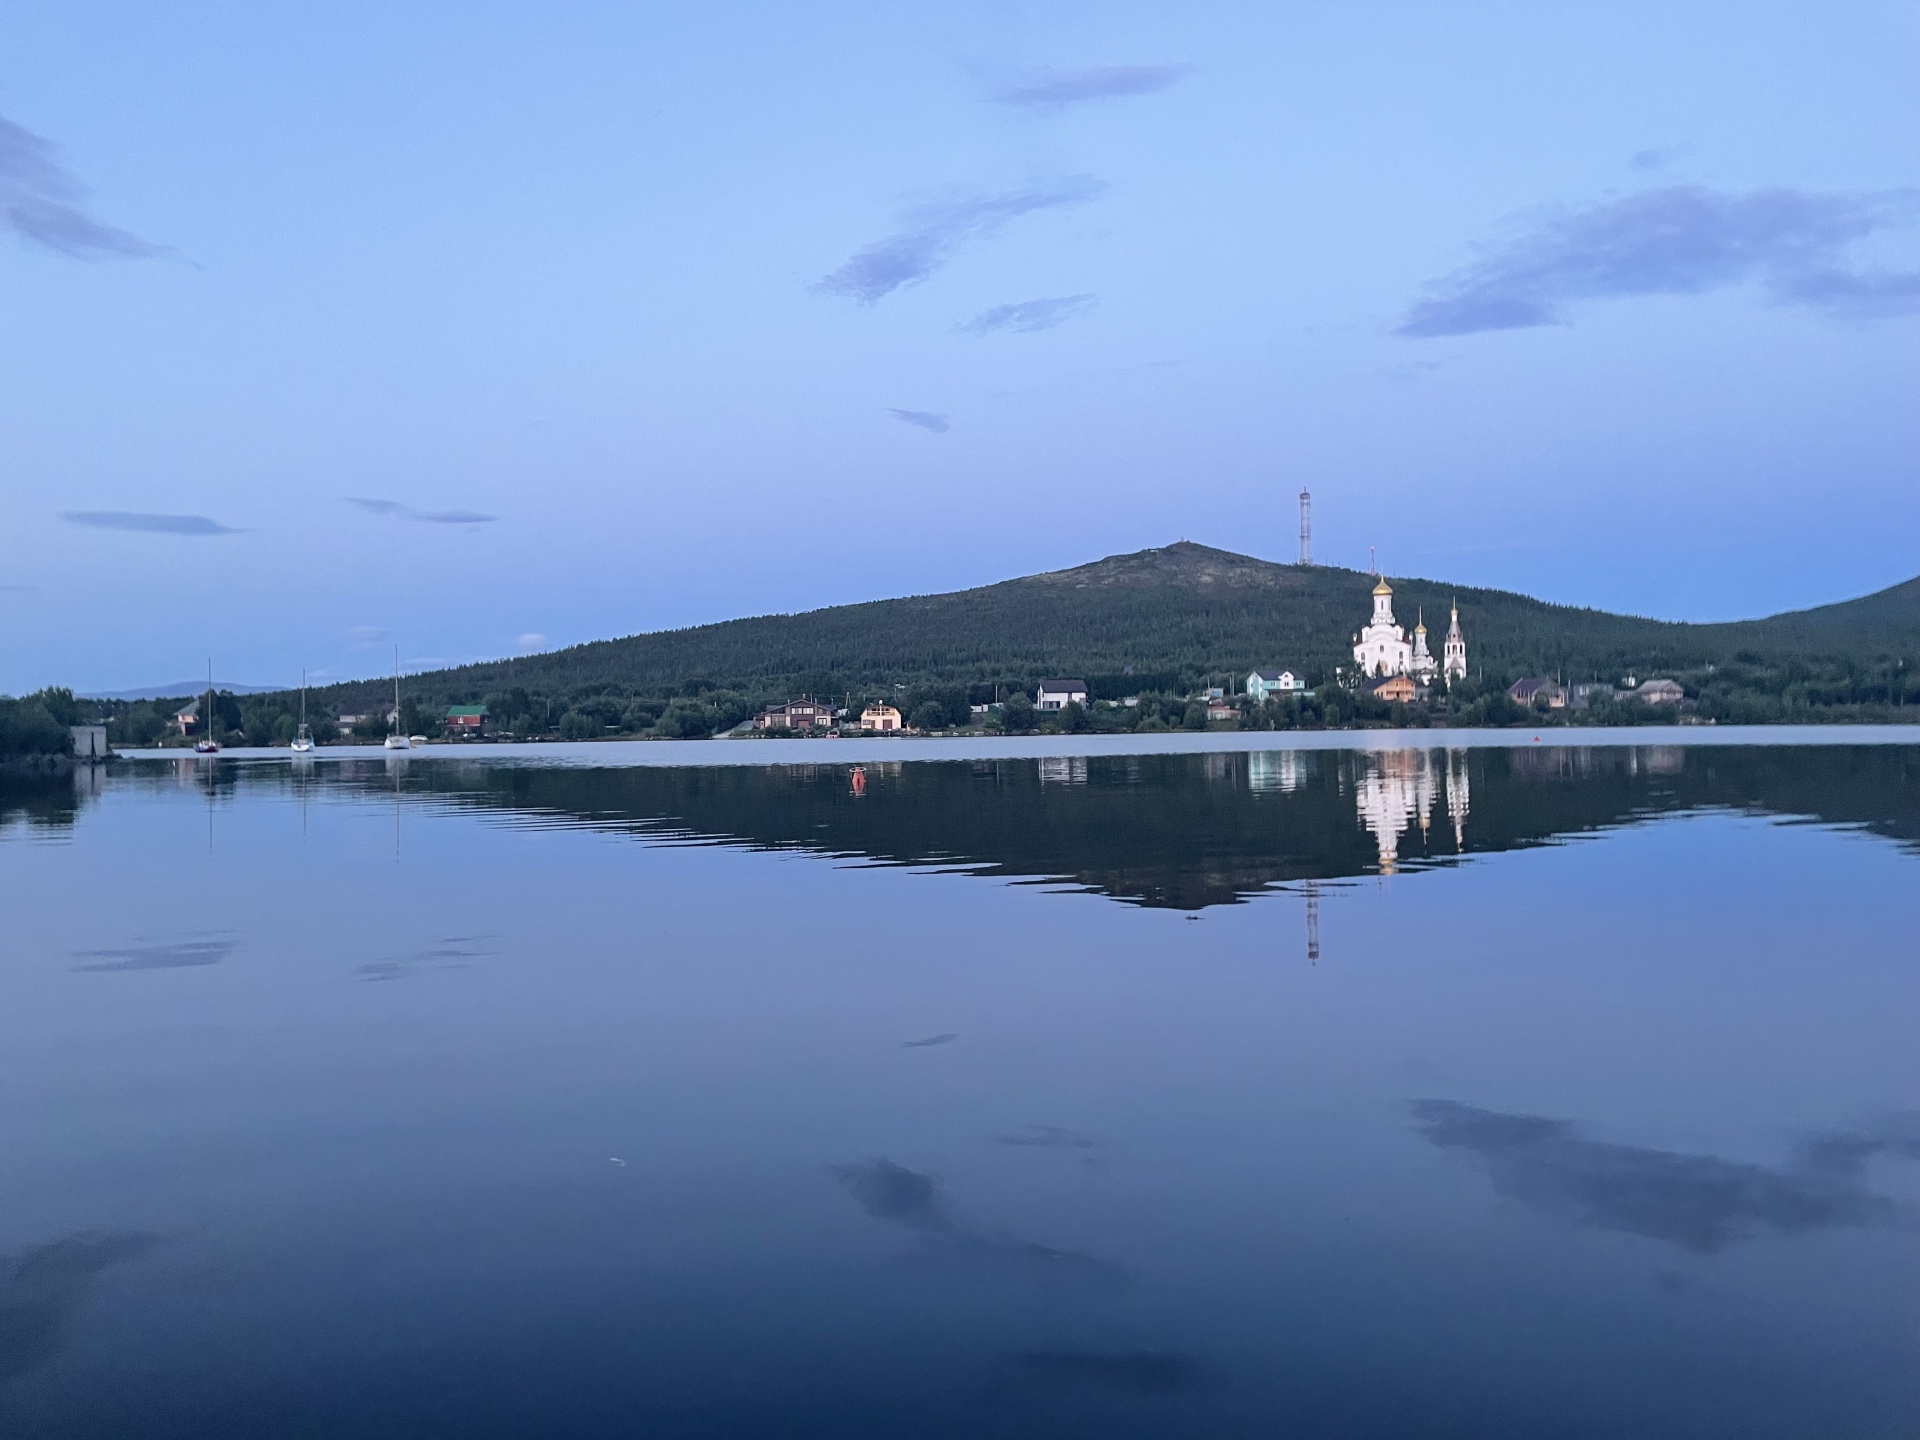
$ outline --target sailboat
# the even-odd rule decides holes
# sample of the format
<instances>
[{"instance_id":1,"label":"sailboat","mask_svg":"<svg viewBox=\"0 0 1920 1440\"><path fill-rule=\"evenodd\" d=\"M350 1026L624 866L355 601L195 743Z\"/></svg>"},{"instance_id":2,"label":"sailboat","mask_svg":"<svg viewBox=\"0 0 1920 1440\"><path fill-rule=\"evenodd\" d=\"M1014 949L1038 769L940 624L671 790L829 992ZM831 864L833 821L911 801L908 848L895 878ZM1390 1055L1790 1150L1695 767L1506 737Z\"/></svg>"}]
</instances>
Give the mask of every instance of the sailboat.
<instances>
[{"instance_id":1,"label":"sailboat","mask_svg":"<svg viewBox=\"0 0 1920 1440\"><path fill-rule=\"evenodd\" d=\"M211 662L209 658L208 666L209 682L202 710L203 736L194 746L195 754L218 754L221 748L216 737L215 729L216 721L215 694L213 683Z\"/></svg>"},{"instance_id":2,"label":"sailboat","mask_svg":"<svg viewBox=\"0 0 1920 1440\"><path fill-rule=\"evenodd\" d=\"M387 750L410 750L413 744L401 726L400 679L397 644L394 653L394 707L390 732L383 742Z\"/></svg>"},{"instance_id":3,"label":"sailboat","mask_svg":"<svg viewBox=\"0 0 1920 1440\"><path fill-rule=\"evenodd\" d=\"M314 747L306 717L306 673L303 668L300 697L300 719L297 733L291 744L292 751L296 754L310 754Z\"/></svg>"}]
</instances>

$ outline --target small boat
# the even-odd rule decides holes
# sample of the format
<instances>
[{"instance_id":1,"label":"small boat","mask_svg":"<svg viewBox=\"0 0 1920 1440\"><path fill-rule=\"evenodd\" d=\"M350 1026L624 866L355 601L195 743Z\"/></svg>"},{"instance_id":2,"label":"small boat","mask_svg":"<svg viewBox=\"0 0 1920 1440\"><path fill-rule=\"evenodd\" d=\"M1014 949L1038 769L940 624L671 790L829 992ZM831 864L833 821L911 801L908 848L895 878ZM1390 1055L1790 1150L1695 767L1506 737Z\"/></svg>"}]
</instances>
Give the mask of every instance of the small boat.
<instances>
[{"instance_id":1,"label":"small boat","mask_svg":"<svg viewBox=\"0 0 1920 1440\"><path fill-rule=\"evenodd\" d=\"M303 669L300 697L300 719L297 733L290 745L294 754L307 754L312 752L314 746L306 716L306 675Z\"/></svg>"},{"instance_id":2,"label":"small boat","mask_svg":"<svg viewBox=\"0 0 1920 1440\"><path fill-rule=\"evenodd\" d=\"M194 753L204 755L218 754L221 748L215 736L214 729L216 714L211 662L209 658L208 666L209 682L202 710L203 736L194 746Z\"/></svg>"},{"instance_id":3,"label":"small boat","mask_svg":"<svg viewBox=\"0 0 1920 1440\"><path fill-rule=\"evenodd\" d=\"M412 742L406 733L401 729L400 702L400 680L397 644L394 653L394 707L390 732L383 742L385 748L389 750L408 750L412 748Z\"/></svg>"}]
</instances>

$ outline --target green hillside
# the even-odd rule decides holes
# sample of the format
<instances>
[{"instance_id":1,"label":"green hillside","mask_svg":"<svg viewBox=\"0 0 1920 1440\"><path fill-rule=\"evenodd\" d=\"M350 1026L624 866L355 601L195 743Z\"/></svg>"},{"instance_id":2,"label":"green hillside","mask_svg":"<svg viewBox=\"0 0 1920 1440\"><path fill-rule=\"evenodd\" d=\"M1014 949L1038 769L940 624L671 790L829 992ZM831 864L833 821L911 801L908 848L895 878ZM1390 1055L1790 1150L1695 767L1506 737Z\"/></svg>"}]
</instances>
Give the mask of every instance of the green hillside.
<instances>
[{"instance_id":1,"label":"green hillside","mask_svg":"<svg viewBox=\"0 0 1920 1440\"><path fill-rule=\"evenodd\" d=\"M1054 674L1085 678L1099 697L1150 691L1182 696L1201 684L1236 681L1253 667L1291 667L1323 685L1348 658L1352 634L1369 616L1372 576L1350 570L1276 564L1185 542L954 593L877 601L651 633L407 677L410 711L426 726L449 704L484 702L515 717L521 734L553 731L569 709L583 716L571 733L703 733L767 702L795 696L934 695L963 717L967 695L980 700ZM1472 668L1468 693L1495 692L1523 674L1548 674L1574 680L1671 675L1683 679L1707 716L1727 720L1904 718L1910 686L1920 677L1920 579L1843 604L1731 624L1674 623L1551 604L1508 592L1393 577L1396 614L1409 626L1424 615L1437 653L1451 603L1458 602ZM379 705L387 682L375 679L313 692L317 713ZM246 697L232 703L237 714L285 716L285 697Z\"/></svg>"},{"instance_id":2,"label":"green hillside","mask_svg":"<svg viewBox=\"0 0 1920 1440\"><path fill-rule=\"evenodd\" d=\"M758 692L785 691L800 681L821 693L918 680L1025 683L1044 674L1179 675L1190 682L1270 664L1303 668L1317 678L1346 660L1351 635L1368 616L1373 576L1345 569L1280 565L1184 541L1069 569L946 594L869 602L789 615L765 616L597 642L545 654L413 676L408 688L424 694L474 696L511 684L539 690L610 682L657 693L699 681ZM1749 655L1759 662L1920 655L1920 579L1864 599L1756 621L1714 626L1667 622L1544 603L1519 594L1394 577L1396 613L1410 626L1422 613L1438 635L1456 598L1475 666L1492 675L1560 672L1573 676L1687 669Z\"/></svg>"}]
</instances>

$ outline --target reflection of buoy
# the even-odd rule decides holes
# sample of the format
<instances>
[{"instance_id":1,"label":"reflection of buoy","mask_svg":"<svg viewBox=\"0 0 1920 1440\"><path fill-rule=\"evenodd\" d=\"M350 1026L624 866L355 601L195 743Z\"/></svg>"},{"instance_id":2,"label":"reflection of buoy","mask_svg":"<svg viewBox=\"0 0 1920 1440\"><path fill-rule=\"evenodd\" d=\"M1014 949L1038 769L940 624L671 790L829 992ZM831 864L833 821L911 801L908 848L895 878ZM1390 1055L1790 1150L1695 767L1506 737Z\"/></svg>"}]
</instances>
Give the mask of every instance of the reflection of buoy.
<instances>
[{"instance_id":1,"label":"reflection of buoy","mask_svg":"<svg viewBox=\"0 0 1920 1440\"><path fill-rule=\"evenodd\" d=\"M1533 737L1533 743L1539 743L1541 738L1537 735Z\"/></svg>"},{"instance_id":2,"label":"reflection of buoy","mask_svg":"<svg viewBox=\"0 0 1920 1440\"><path fill-rule=\"evenodd\" d=\"M852 795L861 796L865 794L867 782L864 767L855 767L852 772L850 784Z\"/></svg>"}]
</instances>

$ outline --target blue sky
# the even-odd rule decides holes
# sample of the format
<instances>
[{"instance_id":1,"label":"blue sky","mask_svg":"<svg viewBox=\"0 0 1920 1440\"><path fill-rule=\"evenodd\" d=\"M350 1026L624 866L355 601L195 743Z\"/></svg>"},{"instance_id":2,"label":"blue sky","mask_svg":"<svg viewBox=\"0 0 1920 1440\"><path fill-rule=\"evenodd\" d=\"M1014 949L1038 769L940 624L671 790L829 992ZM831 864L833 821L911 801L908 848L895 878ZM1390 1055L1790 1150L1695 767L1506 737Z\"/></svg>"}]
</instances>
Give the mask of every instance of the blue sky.
<instances>
[{"instance_id":1,"label":"blue sky","mask_svg":"<svg viewBox=\"0 0 1920 1440\"><path fill-rule=\"evenodd\" d=\"M202 674L261 684L383 670L395 644L413 667L748 614L966 586L1183 538L1292 559L1297 491L1312 488L1322 560L1523 590L1551 599L1679 618L1729 618L1843 598L1920 574L1920 13L1905 5L1055 5L381 6L9 6L0 92L0 688L117 688Z\"/></svg>"}]
</instances>

